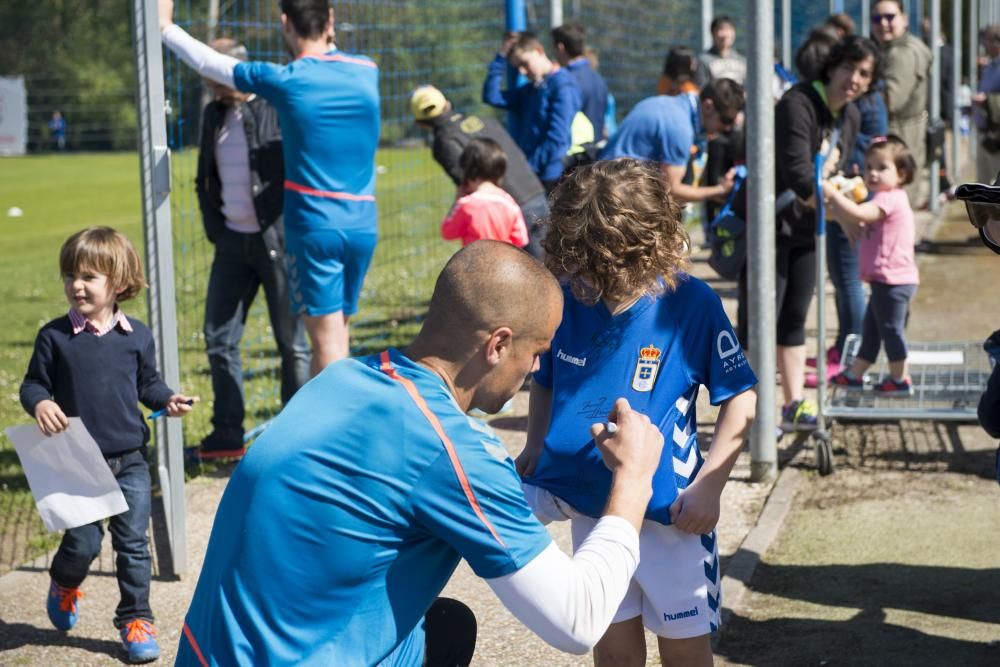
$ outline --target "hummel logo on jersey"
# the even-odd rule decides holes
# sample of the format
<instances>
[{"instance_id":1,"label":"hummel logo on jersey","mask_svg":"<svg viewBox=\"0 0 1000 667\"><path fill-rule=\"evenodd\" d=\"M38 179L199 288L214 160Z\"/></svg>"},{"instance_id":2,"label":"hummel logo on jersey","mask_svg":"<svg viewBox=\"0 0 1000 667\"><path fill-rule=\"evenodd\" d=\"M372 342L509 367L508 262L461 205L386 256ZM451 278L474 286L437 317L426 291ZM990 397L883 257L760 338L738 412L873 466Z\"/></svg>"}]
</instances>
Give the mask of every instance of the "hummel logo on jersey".
<instances>
[{"instance_id":1,"label":"hummel logo on jersey","mask_svg":"<svg viewBox=\"0 0 1000 667\"><path fill-rule=\"evenodd\" d=\"M585 366L587 361L586 357L580 358L566 354L560 349L556 353L557 358L568 363L581 367Z\"/></svg>"},{"instance_id":2,"label":"hummel logo on jersey","mask_svg":"<svg viewBox=\"0 0 1000 667\"><path fill-rule=\"evenodd\" d=\"M674 621L691 617L698 616L698 608L696 607L691 609L671 614L665 612L663 613L664 621Z\"/></svg>"}]
</instances>

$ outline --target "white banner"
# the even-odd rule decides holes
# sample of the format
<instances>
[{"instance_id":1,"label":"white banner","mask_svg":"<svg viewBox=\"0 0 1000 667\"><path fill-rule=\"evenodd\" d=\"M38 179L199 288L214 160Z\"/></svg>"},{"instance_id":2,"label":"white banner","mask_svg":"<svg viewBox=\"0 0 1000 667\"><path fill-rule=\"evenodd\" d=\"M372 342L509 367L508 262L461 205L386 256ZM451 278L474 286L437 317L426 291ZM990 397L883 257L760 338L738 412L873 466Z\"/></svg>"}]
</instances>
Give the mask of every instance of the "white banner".
<instances>
[{"instance_id":1,"label":"white banner","mask_svg":"<svg viewBox=\"0 0 1000 667\"><path fill-rule=\"evenodd\" d=\"M23 77L0 77L0 155L22 155L26 153L27 135L27 95Z\"/></svg>"}]
</instances>

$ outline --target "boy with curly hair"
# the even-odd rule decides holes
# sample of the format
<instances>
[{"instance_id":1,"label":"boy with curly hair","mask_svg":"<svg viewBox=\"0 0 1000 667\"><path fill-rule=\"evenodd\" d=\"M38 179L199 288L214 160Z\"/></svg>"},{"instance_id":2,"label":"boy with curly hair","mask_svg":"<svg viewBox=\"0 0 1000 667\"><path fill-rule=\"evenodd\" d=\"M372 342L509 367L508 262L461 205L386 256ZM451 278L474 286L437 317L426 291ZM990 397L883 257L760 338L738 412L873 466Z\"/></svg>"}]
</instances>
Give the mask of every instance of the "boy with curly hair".
<instances>
[{"instance_id":1,"label":"boy with curly hair","mask_svg":"<svg viewBox=\"0 0 1000 667\"><path fill-rule=\"evenodd\" d=\"M584 166L563 182L552 195L551 228L544 243L548 266L564 282L565 300L562 322L531 386L527 443L516 462L530 505L543 522L570 518L575 548L601 516L612 478L588 432L591 422L608 414L615 399L621 395L658 425L668 443L653 481L653 493L640 534L641 560L628 593L611 626L594 649L595 664L646 664L643 625L657 635L664 664L713 664L709 634L718 628L721 605L718 555L714 528L719 518L720 496L754 415L756 380L718 297L708 285L686 273L689 242L678 208L655 165L627 158ZM721 406L709 454L703 460L697 441L695 406L701 384L708 388L711 404Z\"/></svg>"}]
</instances>

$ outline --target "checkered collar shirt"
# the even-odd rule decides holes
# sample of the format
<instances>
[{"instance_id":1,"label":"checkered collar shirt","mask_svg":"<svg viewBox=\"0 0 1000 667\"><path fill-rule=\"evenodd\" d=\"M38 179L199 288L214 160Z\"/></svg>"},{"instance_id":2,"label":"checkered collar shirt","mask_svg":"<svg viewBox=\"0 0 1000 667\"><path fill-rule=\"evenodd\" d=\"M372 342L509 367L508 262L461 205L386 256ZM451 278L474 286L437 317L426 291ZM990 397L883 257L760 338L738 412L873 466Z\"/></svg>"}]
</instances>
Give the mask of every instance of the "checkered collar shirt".
<instances>
[{"instance_id":1,"label":"checkered collar shirt","mask_svg":"<svg viewBox=\"0 0 1000 667\"><path fill-rule=\"evenodd\" d=\"M78 334L86 330L95 335L100 337L108 333L117 326L125 333L131 333L133 330L122 309L118 308L110 323L105 328L100 329L78 312L72 309L69 310L69 316L72 327L72 331L74 335Z\"/></svg>"}]
</instances>

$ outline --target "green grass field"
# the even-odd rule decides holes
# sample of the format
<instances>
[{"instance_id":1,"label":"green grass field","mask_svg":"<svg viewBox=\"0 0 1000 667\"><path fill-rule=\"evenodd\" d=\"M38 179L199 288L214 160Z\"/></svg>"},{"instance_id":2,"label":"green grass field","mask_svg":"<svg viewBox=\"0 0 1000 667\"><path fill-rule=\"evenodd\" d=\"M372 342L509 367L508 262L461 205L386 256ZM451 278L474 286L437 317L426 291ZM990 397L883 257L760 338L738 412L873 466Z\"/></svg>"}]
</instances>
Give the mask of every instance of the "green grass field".
<instances>
[{"instance_id":1,"label":"green grass field","mask_svg":"<svg viewBox=\"0 0 1000 667\"><path fill-rule=\"evenodd\" d=\"M0 331L0 426L31 422L19 404L18 391L38 328L68 310L58 272L58 251L63 241L73 232L90 225L111 225L128 235L143 250L137 154L78 154L0 159L0 297L5 307L7 324ZM426 148L380 150L377 156L380 242L362 296L361 311L353 322L353 347L356 354L371 352L389 345L403 345L416 333L439 268L459 246L440 240L438 227L455 191ZM174 253L182 391L201 396L203 401L184 421L185 441L194 444L210 431L211 391L202 333L203 305L212 251L203 234L193 190L196 151L187 151L173 155L172 217L174 228ZM0 434L0 574L55 544L56 536L47 535L41 525L16 456L6 436ZM249 316L243 342L244 372L248 430L276 414L281 407L277 387L278 365L261 292ZM125 304L126 312L144 321L148 319L144 296ZM22 217L7 217L10 207L22 208Z\"/></svg>"}]
</instances>

